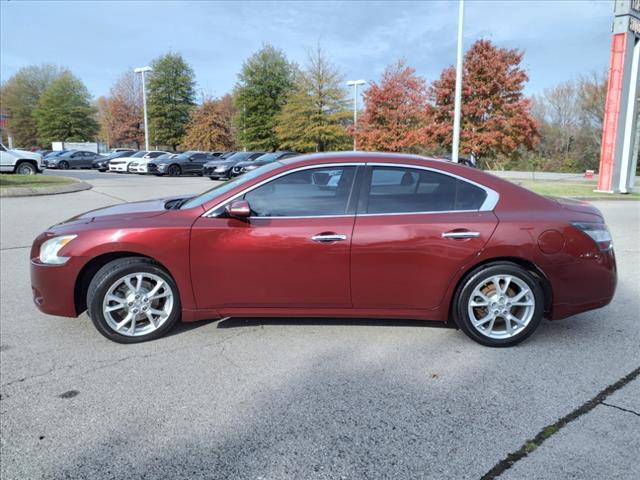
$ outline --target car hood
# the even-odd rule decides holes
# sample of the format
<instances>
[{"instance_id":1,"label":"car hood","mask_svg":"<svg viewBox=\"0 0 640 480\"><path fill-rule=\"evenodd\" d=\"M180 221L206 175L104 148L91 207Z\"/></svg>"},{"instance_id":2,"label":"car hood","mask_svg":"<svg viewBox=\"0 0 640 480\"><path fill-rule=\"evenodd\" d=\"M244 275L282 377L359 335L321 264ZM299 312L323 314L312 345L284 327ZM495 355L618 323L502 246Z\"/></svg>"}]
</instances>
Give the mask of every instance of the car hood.
<instances>
[{"instance_id":1,"label":"car hood","mask_svg":"<svg viewBox=\"0 0 640 480\"><path fill-rule=\"evenodd\" d=\"M594 206L588 202L579 200L566 198L556 197L546 197L554 201L562 207L563 209L574 212L588 214L596 216L603 218L603 216L599 209Z\"/></svg>"},{"instance_id":2,"label":"car hood","mask_svg":"<svg viewBox=\"0 0 640 480\"><path fill-rule=\"evenodd\" d=\"M181 195L172 197L136 202L124 203L111 206L90 211L71 218L68 220L57 225L62 225L66 226L72 223L80 223L84 224L94 222L112 220L116 219L121 220L132 220L142 218L147 218L160 215L168 211L165 207L166 203L170 201L193 196L194 195Z\"/></svg>"},{"instance_id":3,"label":"car hood","mask_svg":"<svg viewBox=\"0 0 640 480\"><path fill-rule=\"evenodd\" d=\"M23 158L28 158L36 160L40 160L42 159L42 155L38 153L26 151L27 150L15 149L11 150L11 151Z\"/></svg>"},{"instance_id":4,"label":"car hood","mask_svg":"<svg viewBox=\"0 0 640 480\"><path fill-rule=\"evenodd\" d=\"M230 165L234 165L238 163L238 161L220 160L212 160L205 163L205 166L211 166Z\"/></svg>"}]
</instances>

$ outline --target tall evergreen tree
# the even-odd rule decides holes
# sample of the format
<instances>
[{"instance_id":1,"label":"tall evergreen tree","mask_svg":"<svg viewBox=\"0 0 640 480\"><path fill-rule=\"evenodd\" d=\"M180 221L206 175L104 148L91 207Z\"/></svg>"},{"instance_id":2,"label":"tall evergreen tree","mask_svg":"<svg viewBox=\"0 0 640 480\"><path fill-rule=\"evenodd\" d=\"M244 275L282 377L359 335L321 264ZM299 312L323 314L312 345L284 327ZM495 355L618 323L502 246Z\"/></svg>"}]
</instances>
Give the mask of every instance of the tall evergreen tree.
<instances>
[{"instance_id":1,"label":"tall evergreen tree","mask_svg":"<svg viewBox=\"0 0 640 480\"><path fill-rule=\"evenodd\" d=\"M149 78L148 93L148 108L150 127L150 140L154 143L171 146L174 150L182 142L190 116L191 111L195 104L195 76L193 71L180 54L169 53L155 59L151 65L153 69Z\"/></svg>"},{"instance_id":2,"label":"tall evergreen tree","mask_svg":"<svg viewBox=\"0 0 640 480\"><path fill-rule=\"evenodd\" d=\"M261 150L270 151L274 150L280 145L275 131L276 117L280 112L289 94L292 90L295 66L288 62L283 52L267 44L245 61L235 89L235 101L238 113L235 118L235 122L239 143L250 150Z\"/></svg>"},{"instance_id":3,"label":"tall evergreen tree","mask_svg":"<svg viewBox=\"0 0 640 480\"><path fill-rule=\"evenodd\" d=\"M42 65L33 65L22 68L7 80L0 88L0 103L4 111L9 115L8 130L13 137L16 145L26 148L38 145L38 131L36 121L32 114L41 96L54 80L67 70L54 65L44 64Z\"/></svg>"},{"instance_id":4,"label":"tall evergreen tree","mask_svg":"<svg viewBox=\"0 0 640 480\"><path fill-rule=\"evenodd\" d=\"M295 89L290 95L282 110L276 117L277 124L275 130L280 142L280 148L303 152L315 151L340 150L349 148L351 139L344 125L350 114L346 109L346 93L342 87L343 76L336 67L331 64L322 50L318 47L315 51L311 52L305 69L296 76Z\"/></svg>"},{"instance_id":5,"label":"tall evergreen tree","mask_svg":"<svg viewBox=\"0 0 640 480\"><path fill-rule=\"evenodd\" d=\"M55 141L86 141L94 139L99 128L96 118L96 109L91 103L91 97L85 85L76 77L69 72L64 72L52 82L39 99L37 107L32 112L37 125L39 143L45 145Z\"/></svg>"}]
</instances>

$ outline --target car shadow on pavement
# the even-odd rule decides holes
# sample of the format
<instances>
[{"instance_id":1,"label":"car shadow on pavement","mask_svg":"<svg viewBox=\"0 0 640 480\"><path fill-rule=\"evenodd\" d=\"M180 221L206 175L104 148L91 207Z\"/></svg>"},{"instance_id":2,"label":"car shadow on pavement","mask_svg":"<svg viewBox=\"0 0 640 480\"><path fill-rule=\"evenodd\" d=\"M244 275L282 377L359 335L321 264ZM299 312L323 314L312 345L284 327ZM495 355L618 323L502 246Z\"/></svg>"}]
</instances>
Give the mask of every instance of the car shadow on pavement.
<instances>
[{"instance_id":1,"label":"car shadow on pavement","mask_svg":"<svg viewBox=\"0 0 640 480\"><path fill-rule=\"evenodd\" d=\"M424 327L447 328L456 328L447 322L404 319L385 319L363 318L323 318L315 317L311 318L299 317L286 318L278 317L229 317L221 320L217 323L217 328L232 328L251 327L267 325L325 326L365 326L388 327Z\"/></svg>"}]
</instances>

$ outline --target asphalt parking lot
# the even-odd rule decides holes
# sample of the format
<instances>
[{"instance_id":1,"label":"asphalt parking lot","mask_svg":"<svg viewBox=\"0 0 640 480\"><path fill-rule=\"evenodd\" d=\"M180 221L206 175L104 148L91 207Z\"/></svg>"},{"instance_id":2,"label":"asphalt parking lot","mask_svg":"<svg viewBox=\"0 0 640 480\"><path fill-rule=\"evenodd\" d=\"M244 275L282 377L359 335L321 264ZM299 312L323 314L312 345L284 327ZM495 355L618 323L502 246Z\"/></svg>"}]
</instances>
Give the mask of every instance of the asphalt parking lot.
<instances>
[{"instance_id":1,"label":"asphalt parking lot","mask_svg":"<svg viewBox=\"0 0 640 480\"><path fill-rule=\"evenodd\" d=\"M636 377L640 362L640 202L597 202L613 234L619 269L619 285L612 305L559 322L545 322L530 340L511 349L491 349L477 345L460 332L419 322L319 319L230 319L179 326L171 335L153 342L130 346L111 343L96 332L86 314L77 319L50 317L39 313L32 303L29 276L29 247L34 237L47 227L81 212L121 202L201 191L214 185L207 177L161 178L74 171L73 175L93 183L93 190L45 197L3 198L0 204L0 262L1 478L141 478L362 479L395 478L482 479L640 478L640 378ZM516 453L516 463L505 471L508 455ZM569 414L568 423L546 428ZM541 433L547 440L529 442Z\"/></svg>"}]
</instances>

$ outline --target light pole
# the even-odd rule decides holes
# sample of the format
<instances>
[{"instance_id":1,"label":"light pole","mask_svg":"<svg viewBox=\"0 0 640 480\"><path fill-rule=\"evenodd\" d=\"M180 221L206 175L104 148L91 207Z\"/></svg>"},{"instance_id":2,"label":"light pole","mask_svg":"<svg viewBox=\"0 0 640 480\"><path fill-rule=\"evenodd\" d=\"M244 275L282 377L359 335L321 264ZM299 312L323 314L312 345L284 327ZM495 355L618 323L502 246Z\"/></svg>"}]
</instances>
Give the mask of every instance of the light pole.
<instances>
[{"instance_id":1,"label":"light pole","mask_svg":"<svg viewBox=\"0 0 640 480\"><path fill-rule=\"evenodd\" d=\"M451 158L453 162L458 162L459 156L460 129L461 117L461 95L462 79L463 57L463 33L464 11L464 0L459 0L458 38L457 53L456 76L454 110L454 119L453 132L452 153Z\"/></svg>"},{"instance_id":2,"label":"light pole","mask_svg":"<svg viewBox=\"0 0 640 480\"><path fill-rule=\"evenodd\" d=\"M358 85L363 85L366 83L365 80L350 80L346 82L348 86L354 86L354 129L353 150L356 151L357 149L356 140L357 118L357 95Z\"/></svg>"},{"instance_id":3,"label":"light pole","mask_svg":"<svg viewBox=\"0 0 640 480\"><path fill-rule=\"evenodd\" d=\"M145 72L153 71L151 67L146 66L146 67L135 68L134 71L136 73L140 73L141 75L142 86L143 102L144 125L145 137L145 150L149 152L149 142L148 123L147 112L146 95L146 91Z\"/></svg>"}]
</instances>

